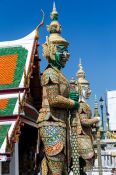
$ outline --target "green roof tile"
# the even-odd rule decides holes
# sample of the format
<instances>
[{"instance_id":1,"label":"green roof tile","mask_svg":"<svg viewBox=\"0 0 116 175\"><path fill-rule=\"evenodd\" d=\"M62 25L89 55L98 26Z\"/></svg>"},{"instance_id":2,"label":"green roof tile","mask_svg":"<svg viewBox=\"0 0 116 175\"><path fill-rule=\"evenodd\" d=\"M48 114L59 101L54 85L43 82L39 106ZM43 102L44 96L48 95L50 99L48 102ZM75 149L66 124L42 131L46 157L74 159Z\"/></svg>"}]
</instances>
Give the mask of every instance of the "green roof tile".
<instances>
[{"instance_id":1,"label":"green roof tile","mask_svg":"<svg viewBox=\"0 0 116 175\"><path fill-rule=\"evenodd\" d=\"M19 98L10 98L6 100L8 100L8 103L7 104L4 108L0 108L0 116L4 116L13 115L13 113L16 103L18 99ZM2 105L2 100L0 100L0 105ZM4 99L3 98L3 100L4 100Z\"/></svg>"},{"instance_id":2,"label":"green roof tile","mask_svg":"<svg viewBox=\"0 0 116 175\"><path fill-rule=\"evenodd\" d=\"M11 125L12 124L7 124L3 125L0 125L0 149L2 145L6 136L9 129Z\"/></svg>"}]
</instances>

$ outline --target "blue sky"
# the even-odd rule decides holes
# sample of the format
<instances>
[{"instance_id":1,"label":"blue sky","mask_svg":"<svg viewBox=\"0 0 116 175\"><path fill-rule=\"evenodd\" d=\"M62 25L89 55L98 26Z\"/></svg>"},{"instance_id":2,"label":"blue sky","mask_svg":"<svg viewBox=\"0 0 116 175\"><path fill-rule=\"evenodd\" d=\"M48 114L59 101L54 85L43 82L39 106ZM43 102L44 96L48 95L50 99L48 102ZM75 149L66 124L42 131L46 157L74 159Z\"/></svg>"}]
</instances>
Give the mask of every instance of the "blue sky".
<instances>
[{"instance_id":1,"label":"blue sky","mask_svg":"<svg viewBox=\"0 0 116 175\"><path fill-rule=\"evenodd\" d=\"M90 103L92 105L94 98L95 93L98 97L98 98L104 94L106 90L116 90L116 77L115 79L116 71L116 34L116 0L66 0L62 1L60 0L56 0L57 11L59 12L59 21L62 26L62 36L68 40L70 44L69 49L71 56L70 60L67 64L65 70L64 68L64 73L70 81L70 77L74 76L77 71L78 67L79 59L81 56L83 66L86 73L86 77L89 81L91 86L92 92ZM40 29L40 44L43 44L48 33L46 30L46 25L50 24L50 13L52 9L52 4L53 0L11 0L13 1L5 0L0 0L0 41L13 40L21 38L33 31L40 21L41 19L41 14L40 10L43 9L46 15L45 18L45 26ZM41 45L40 48L40 58L42 58L41 65L41 69L43 70L45 66L45 61L42 57L41 50Z\"/></svg>"}]
</instances>

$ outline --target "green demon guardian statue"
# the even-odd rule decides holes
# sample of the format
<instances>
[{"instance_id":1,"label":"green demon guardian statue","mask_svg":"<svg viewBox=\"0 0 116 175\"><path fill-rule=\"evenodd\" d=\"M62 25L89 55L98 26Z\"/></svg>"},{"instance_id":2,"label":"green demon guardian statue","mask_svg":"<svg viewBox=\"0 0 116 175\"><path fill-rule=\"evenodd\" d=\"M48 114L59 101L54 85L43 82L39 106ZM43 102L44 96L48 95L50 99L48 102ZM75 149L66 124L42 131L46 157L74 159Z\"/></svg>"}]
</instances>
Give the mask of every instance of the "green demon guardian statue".
<instances>
[{"instance_id":1,"label":"green demon guardian statue","mask_svg":"<svg viewBox=\"0 0 116 175\"><path fill-rule=\"evenodd\" d=\"M38 126L38 131L40 139L40 148L42 142L43 148L42 148L44 156L41 162L41 166L40 171L42 175L66 175L68 174L67 169L67 150L70 148L67 148L67 138L70 139L70 136L67 137L67 127L69 112L70 109L77 109L78 111L79 106L78 99L79 97L77 93L73 93L73 95L69 97L69 87L68 82L64 75L62 74L61 69L65 67L65 65L69 58L69 54L67 49L68 47L68 43L65 39L61 37L60 32L61 34L61 27L57 20L58 18L58 14L56 10L55 4L54 4L52 13L51 14L52 23L48 26L48 31L50 32L50 36L46 38L46 42L43 45L43 53L44 57L48 60L48 65L43 74L41 79L42 89L43 87L42 107L39 113L38 122L37 120Z\"/></svg>"}]
</instances>

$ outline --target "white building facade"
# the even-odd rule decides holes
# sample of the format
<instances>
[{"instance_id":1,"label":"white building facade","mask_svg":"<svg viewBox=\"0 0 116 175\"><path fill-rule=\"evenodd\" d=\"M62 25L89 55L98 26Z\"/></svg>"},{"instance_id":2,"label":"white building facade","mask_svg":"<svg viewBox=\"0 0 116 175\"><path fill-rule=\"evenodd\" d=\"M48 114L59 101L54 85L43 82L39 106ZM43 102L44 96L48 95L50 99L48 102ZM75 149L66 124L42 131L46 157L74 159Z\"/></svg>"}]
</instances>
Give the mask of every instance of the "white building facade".
<instances>
[{"instance_id":1,"label":"white building facade","mask_svg":"<svg viewBox=\"0 0 116 175\"><path fill-rule=\"evenodd\" d=\"M107 100L108 108L109 118L109 122L110 130L112 131L116 131L116 90L112 90L114 91L107 91Z\"/></svg>"}]
</instances>

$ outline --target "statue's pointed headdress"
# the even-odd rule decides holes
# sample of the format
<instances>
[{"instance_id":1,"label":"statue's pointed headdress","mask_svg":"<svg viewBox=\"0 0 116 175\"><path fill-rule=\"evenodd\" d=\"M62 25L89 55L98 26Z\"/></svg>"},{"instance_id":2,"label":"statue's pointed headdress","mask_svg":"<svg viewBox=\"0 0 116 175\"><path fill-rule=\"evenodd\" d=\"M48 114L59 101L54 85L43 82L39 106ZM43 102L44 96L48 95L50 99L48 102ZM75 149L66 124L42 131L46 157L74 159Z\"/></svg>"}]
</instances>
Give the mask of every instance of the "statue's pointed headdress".
<instances>
[{"instance_id":1,"label":"statue's pointed headdress","mask_svg":"<svg viewBox=\"0 0 116 175\"><path fill-rule=\"evenodd\" d=\"M56 45L64 45L66 48L69 44L61 35L61 26L58 21L58 11L57 13L55 2L53 4L53 9L50 16L52 20L52 21L48 27L47 25L47 30L48 30L50 34L49 37L46 37L46 41L43 45L43 53L45 58L49 59L53 59L55 58L50 56L51 52L53 53L51 54L55 54L56 50Z\"/></svg>"},{"instance_id":2,"label":"statue's pointed headdress","mask_svg":"<svg viewBox=\"0 0 116 175\"><path fill-rule=\"evenodd\" d=\"M61 26L58 21L58 11L57 13L55 2L53 4L53 9L51 13L51 17L52 21L50 25L47 27L49 28L47 28L50 33L49 40L51 42L55 44L61 44L62 45L63 44L67 46L68 46L68 42L60 35L61 33Z\"/></svg>"},{"instance_id":3,"label":"statue's pointed headdress","mask_svg":"<svg viewBox=\"0 0 116 175\"><path fill-rule=\"evenodd\" d=\"M82 62L81 64L81 60L80 58L80 62L78 66L79 68L76 74L76 75L78 78L77 82L79 82L77 83L83 86L86 85L90 86L89 85L89 81L85 79L85 73L83 69Z\"/></svg>"}]
</instances>

